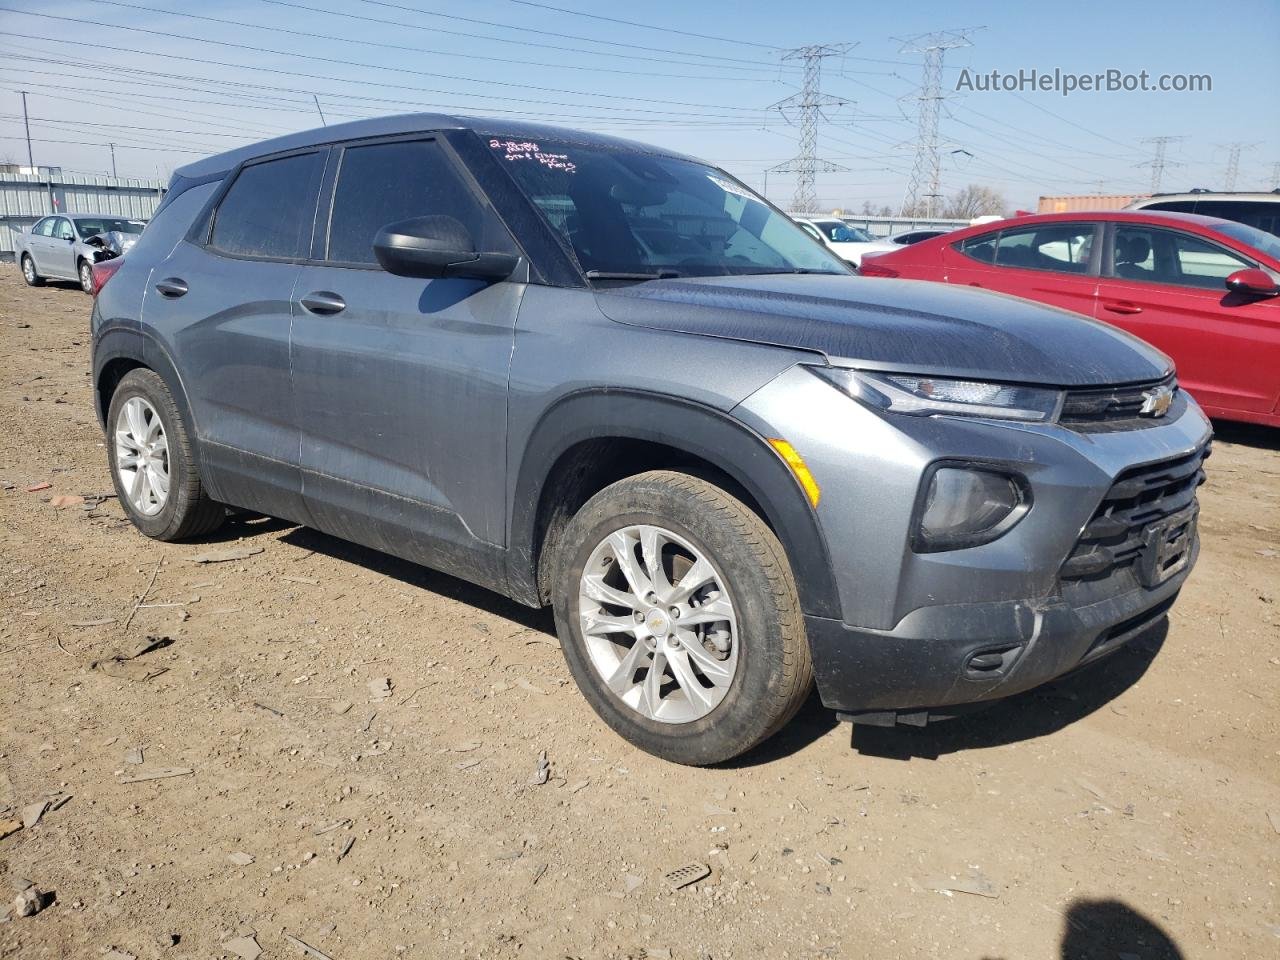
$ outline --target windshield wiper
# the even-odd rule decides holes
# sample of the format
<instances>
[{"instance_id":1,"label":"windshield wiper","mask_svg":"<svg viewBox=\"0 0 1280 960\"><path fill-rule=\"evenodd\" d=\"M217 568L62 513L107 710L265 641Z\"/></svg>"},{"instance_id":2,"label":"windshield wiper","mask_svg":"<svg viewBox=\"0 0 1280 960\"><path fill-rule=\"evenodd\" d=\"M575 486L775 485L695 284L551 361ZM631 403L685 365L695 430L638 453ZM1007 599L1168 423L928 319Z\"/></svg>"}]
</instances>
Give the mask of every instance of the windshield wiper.
<instances>
[{"instance_id":1,"label":"windshield wiper","mask_svg":"<svg viewBox=\"0 0 1280 960\"><path fill-rule=\"evenodd\" d=\"M586 271L585 276L591 280L632 280L636 281L679 278L683 274L674 270L662 270L650 273L642 272L610 271L593 270Z\"/></svg>"}]
</instances>

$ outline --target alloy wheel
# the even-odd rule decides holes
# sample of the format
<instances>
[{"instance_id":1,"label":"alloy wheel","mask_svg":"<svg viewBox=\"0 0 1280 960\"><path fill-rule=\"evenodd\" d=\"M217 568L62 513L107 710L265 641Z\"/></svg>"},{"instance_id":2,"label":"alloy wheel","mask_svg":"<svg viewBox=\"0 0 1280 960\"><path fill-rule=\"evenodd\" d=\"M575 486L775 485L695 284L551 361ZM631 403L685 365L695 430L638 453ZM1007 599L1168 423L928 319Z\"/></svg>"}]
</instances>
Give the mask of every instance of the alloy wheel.
<instances>
[{"instance_id":1,"label":"alloy wheel","mask_svg":"<svg viewBox=\"0 0 1280 960\"><path fill-rule=\"evenodd\" d=\"M85 293L92 294L93 290L93 277L91 265L87 262L82 262L79 268L80 285Z\"/></svg>"},{"instance_id":2,"label":"alloy wheel","mask_svg":"<svg viewBox=\"0 0 1280 960\"><path fill-rule=\"evenodd\" d=\"M115 428L116 471L122 487L133 509L145 516L152 516L162 511L168 499L170 482L168 444L163 425L155 408L143 397L135 396L128 399L120 409Z\"/></svg>"},{"instance_id":3,"label":"alloy wheel","mask_svg":"<svg viewBox=\"0 0 1280 960\"><path fill-rule=\"evenodd\" d=\"M32 259L28 256L24 256L22 262L22 270L24 277L28 284L34 284L36 277L36 273Z\"/></svg>"},{"instance_id":4,"label":"alloy wheel","mask_svg":"<svg viewBox=\"0 0 1280 960\"><path fill-rule=\"evenodd\" d=\"M726 582L707 557L683 537L655 525L632 525L611 533L591 552L580 581L578 610L581 632L592 664L606 684L626 705L648 719L671 724L692 722L708 715L722 702L736 675L739 657L738 628L733 601Z\"/></svg>"}]
</instances>

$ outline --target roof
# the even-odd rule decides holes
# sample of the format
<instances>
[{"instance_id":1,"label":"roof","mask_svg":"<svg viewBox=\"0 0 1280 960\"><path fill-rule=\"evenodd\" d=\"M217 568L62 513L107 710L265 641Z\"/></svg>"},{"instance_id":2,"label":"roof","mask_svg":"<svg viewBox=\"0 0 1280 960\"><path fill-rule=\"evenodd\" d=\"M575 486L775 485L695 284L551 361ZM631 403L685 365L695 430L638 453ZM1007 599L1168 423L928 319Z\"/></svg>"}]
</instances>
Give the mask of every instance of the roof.
<instances>
[{"instance_id":1,"label":"roof","mask_svg":"<svg viewBox=\"0 0 1280 960\"><path fill-rule=\"evenodd\" d=\"M1219 199L1242 200L1258 200L1274 202L1280 202L1280 187L1269 191L1216 191L1200 189L1183 192L1173 192L1157 193L1143 199L1143 201L1185 200L1215 200Z\"/></svg>"},{"instance_id":2,"label":"roof","mask_svg":"<svg viewBox=\"0 0 1280 960\"><path fill-rule=\"evenodd\" d=\"M635 141L573 129L521 121L427 113L416 113L366 119L302 131L244 146L194 162L177 169L174 176L186 179L200 179L228 172L246 160L278 152L341 141L399 134L448 130L469 130L479 135L554 140L586 147L602 147L658 154L689 159L678 153Z\"/></svg>"},{"instance_id":3,"label":"roof","mask_svg":"<svg viewBox=\"0 0 1280 960\"><path fill-rule=\"evenodd\" d=\"M1041 223L1080 222L1100 220L1152 224L1166 222L1170 224L1179 223L1206 228L1236 222L1217 217L1172 211L1152 210L1098 210L1037 214L1014 217L975 225L969 228L980 233L982 228L1006 228Z\"/></svg>"}]
</instances>

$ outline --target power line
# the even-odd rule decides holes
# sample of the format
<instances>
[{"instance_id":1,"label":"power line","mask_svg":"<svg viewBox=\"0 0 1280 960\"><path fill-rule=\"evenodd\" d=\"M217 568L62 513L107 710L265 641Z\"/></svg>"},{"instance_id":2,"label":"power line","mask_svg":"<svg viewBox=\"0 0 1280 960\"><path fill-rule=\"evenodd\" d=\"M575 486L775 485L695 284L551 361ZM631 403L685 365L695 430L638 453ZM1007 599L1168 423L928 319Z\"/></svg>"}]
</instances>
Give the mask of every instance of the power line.
<instances>
[{"instance_id":1,"label":"power line","mask_svg":"<svg viewBox=\"0 0 1280 960\"><path fill-rule=\"evenodd\" d=\"M162 152L176 152L202 154L206 151L192 150L168 146L160 147L122 144L118 144L125 149L144 150ZM32 141L49 144L60 144L101 147L107 147L108 143L100 141L57 140L37 137ZM13 141L22 141L24 137L14 136L0 136L0 140Z\"/></svg>"},{"instance_id":2,"label":"power line","mask_svg":"<svg viewBox=\"0 0 1280 960\"><path fill-rule=\"evenodd\" d=\"M1167 167L1181 166L1181 163L1167 159L1167 148L1169 144L1185 140L1185 136L1170 136L1166 135L1146 138L1140 142L1153 144L1154 153L1151 160L1138 164L1139 167L1150 167L1152 172L1151 183L1151 190L1153 194L1160 192L1164 172Z\"/></svg>"},{"instance_id":3,"label":"power line","mask_svg":"<svg viewBox=\"0 0 1280 960\"><path fill-rule=\"evenodd\" d=\"M680 55L730 62L745 63L759 67L758 61L715 55L690 54L686 51L682 51L610 40L605 40L555 31L506 24L453 14L446 14L382 0L358 0L365 4L404 11L420 16L428 16L518 32L580 41L614 47ZM280 0L262 0L262 2L275 3Z\"/></svg>"},{"instance_id":4,"label":"power line","mask_svg":"<svg viewBox=\"0 0 1280 960\"><path fill-rule=\"evenodd\" d=\"M488 42L575 53L590 56L643 61L647 63L667 63L688 66L706 66L705 60L724 61L713 65L726 69L778 73L777 67L765 69L758 61L712 56L701 56L704 62L666 59L652 56L654 52L665 52L660 48L638 47L644 54L629 54L611 50L593 50L529 40L490 36L468 32L457 31L410 21L375 17L308 5L287 0L257 0L262 3L361 22L480 40ZM524 29L470 18L460 18L468 22L504 29ZM581 38L586 42L612 44L612 42ZM445 14L428 14L425 10L414 13L453 18ZM700 56L681 51L668 51L683 56ZM568 36L563 34L549 34L558 37Z\"/></svg>"},{"instance_id":5,"label":"power line","mask_svg":"<svg viewBox=\"0 0 1280 960\"><path fill-rule=\"evenodd\" d=\"M107 50L188 62L302 78L308 80L344 80L330 75L314 74L300 71L233 63L188 55L169 54L105 44L99 41L80 41L63 38L9 32L8 36L89 47L99 50ZM504 97L497 94L479 94L378 81L374 81L370 85L390 89L408 90L413 92L511 101L577 108L583 108L585 104L551 100L523 99ZM671 117L674 112L664 109L648 109L640 107L616 107L600 104L591 104L595 109L622 113L630 120L632 114L652 114L665 118ZM705 121L724 120L723 115L686 113L678 115ZM230 86L246 86L259 89L262 84L239 84L234 81L211 81ZM134 68L106 65L112 68L127 72ZM759 120L748 120L744 115L743 124L756 125ZM747 110L743 108L726 107L722 109ZM493 110L499 113L513 112L505 110ZM308 96L312 92L310 88L304 91ZM665 101L641 101L659 103Z\"/></svg>"},{"instance_id":6,"label":"power line","mask_svg":"<svg viewBox=\"0 0 1280 960\"><path fill-rule=\"evenodd\" d=\"M915 159L904 197L902 212L914 211L923 198L925 217L932 217L940 197L941 161L939 137L939 122L943 98L941 79L944 59L947 50L971 46L968 35L974 27L923 34L904 40L900 53L918 53L924 56L922 82L916 93L918 130Z\"/></svg>"},{"instance_id":7,"label":"power line","mask_svg":"<svg viewBox=\"0 0 1280 960\"><path fill-rule=\"evenodd\" d=\"M750 41L734 39L674 29L667 24L658 25L615 18L551 5L530 0L508 0L508 2L523 6L543 9L620 25L660 31L665 34L672 34L707 40L748 46L770 50L779 50L776 46Z\"/></svg>"},{"instance_id":8,"label":"power line","mask_svg":"<svg viewBox=\"0 0 1280 960\"><path fill-rule=\"evenodd\" d=\"M1257 143L1233 142L1224 146L1228 151L1228 159L1224 179L1223 189L1228 192L1235 191L1239 170L1239 163L1242 152L1257 147Z\"/></svg>"},{"instance_id":9,"label":"power line","mask_svg":"<svg viewBox=\"0 0 1280 960\"><path fill-rule=\"evenodd\" d=\"M215 39L79 18L18 10L11 7L0 6L0 12L16 13L58 21L76 23L161 37L170 42L175 38L254 52L360 68L382 70L395 73L527 90L576 96L737 112L748 114L761 112L752 108L637 97L532 85L514 82L439 73L389 65L347 60ZM277 73L292 73L278 69L240 64L229 64L182 55L164 54L106 46L102 44L58 38L34 37L38 39L116 50L231 67ZM374 81L379 86L394 86L378 81ZM317 77L311 75L313 79L332 79L332 77ZM10 36L31 36L11 32Z\"/></svg>"},{"instance_id":10,"label":"power line","mask_svg":"<svg viewBox=\"0 0 1280 960\"><path fill-rule=\"evenodd\" d=\"M795 212L806 213L817 210L816 174L819 169L832 172L845 169L829 160L820 160L817 156L817 127L824 108L843 106L847 101L821 93L821 61L834 56L841 56L855 45L850 43L800 46L784 53L783 60L799 60L804 65L804 79L802 91L773 105L787 118L787 110L798 110L800 128L799 151L795 158L771 168L768 172L796 173L792 207Z\"/></svg>"},{"instance_id":11,"label":"power line","mask_svg":"<svg viewBox=\"0 0 1280 960\"><path fill-rule=\"evenodd\" d=\"M566 62L552 62L512 59L507 57L434 49L305 31L262 23L254 23L123 2L119 0L94 0L99 5L107 5L241 28L254 29L311 39L317 39L436 56L444 56L549 69L563 69L687 80L753 82L778 82L777 78L753 77L727 77L722 73L718 75L692 75L603 67Z\"/></svg>"}]
</instances>

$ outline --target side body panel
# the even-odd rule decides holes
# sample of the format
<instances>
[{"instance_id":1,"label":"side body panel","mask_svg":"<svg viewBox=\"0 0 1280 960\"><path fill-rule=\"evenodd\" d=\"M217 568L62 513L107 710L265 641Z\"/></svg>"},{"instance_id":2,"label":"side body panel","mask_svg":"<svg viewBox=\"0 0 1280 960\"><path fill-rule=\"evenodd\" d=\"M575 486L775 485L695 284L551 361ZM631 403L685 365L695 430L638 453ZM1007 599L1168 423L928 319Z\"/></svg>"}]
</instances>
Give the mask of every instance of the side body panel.
<instances>
[{"instance_id":1,"label":"side body panel","mask_svg":"<svg viewBox=\"0 0 1280 960\"><path fill-rule=\"evenodd\" d=\"M304 496L314 524L324 530L473 579L502 582L501 568L492 555L505 541L506 393L516 316L524 284L452 278L428 280L394 276L381 270L311 265L302 268L294 301L314 291L338 294L347 306L333 315L315 314L294 302L291 370L300 432Z\"/></svg>"},{"instance_id":2,"label":"side body panel","mask_svg":"<svg viewBox=\"0 0 1280 960\"><path fill-rule=\"evenodd\" d=\"M536 516L551 468L568 449L586 440L615 436L657 443L708 461L730 476L756 499L785 549L800 582L801 603L807 611L839 616L827 548L800 486L764 438L728 413L740 400L800 360L817 360L812 353L634 327L611 321L600 312L592 291L530 286L521 305L512 364L508 435L509 571L511 595L527 603L539 602L535 578L539 546Z\"/></svg>"},{"instance_id":3,"label":"side body panel","mask_svg":"<svg viewBox=\"0 0 1280 960\"><path fill-rule=\"evenodd\" d=\"M161 348L174 359L185 386L201 449L205 483L214 499L293 520L305 520L298 467L299 432L295 419L289 369L289 344L293 289L301 267L291 263L222 258L185 240L153 270L143 304L144 321ZM168 299L156 290L156 283L170 278L185 281L189 292L177 299Z\"/></svg>"}]
</instances>

